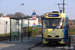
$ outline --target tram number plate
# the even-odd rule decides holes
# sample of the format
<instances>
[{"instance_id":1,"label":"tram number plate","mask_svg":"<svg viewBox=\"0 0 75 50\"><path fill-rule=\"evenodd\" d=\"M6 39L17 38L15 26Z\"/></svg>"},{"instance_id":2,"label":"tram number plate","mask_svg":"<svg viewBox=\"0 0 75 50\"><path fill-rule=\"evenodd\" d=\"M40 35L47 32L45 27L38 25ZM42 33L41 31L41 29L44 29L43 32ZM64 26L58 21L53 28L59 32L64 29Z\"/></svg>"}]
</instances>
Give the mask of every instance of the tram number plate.
<instances>
[{"instance_id":1,"label":"tram number plate","mask_svg":"<svg viewBox=\"0 0 75 50\"><path fill-rule=\"evenodd\" d=\"M51 35L55 35L55 33L51 33Z\"/></svg>"}]
</instances>

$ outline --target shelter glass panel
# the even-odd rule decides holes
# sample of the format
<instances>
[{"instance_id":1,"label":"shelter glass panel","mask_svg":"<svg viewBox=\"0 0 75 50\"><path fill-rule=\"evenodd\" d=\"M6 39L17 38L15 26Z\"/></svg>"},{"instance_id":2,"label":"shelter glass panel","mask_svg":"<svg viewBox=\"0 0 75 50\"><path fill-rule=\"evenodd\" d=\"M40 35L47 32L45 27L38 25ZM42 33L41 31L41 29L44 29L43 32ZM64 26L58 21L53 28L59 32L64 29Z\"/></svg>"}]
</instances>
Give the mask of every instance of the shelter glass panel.
<instances>
[{"instance_id":1,"label":"shelter glass panel","mask_svg":"<svg viewBox=\"0 0 75 50\"><path fill-rule=\"evenodd\" d=\"M18 36L18 20L11 19L11 40L14 40L15 36Z\"/></svg>"},{"instance_id":2,"label":"shelter glass panel","mask_svg":"<svg viewBox=\"0 0 75 50\"><path fill-rule=\"evenodd\" d=\"M23 33L23 37L27 37L28 35L28 19L23 19L23 24L22 29Z\"/></svg>"},{"instance_id":3,"label":"shelter glass panel","mask_svg":"<svg viewBox=\"0 0 75 50\"><path fill-rule=\"evenodd\" d=\"M13 17L15 18L10 18L10 41L20 40L23 41L24 37L27 37L28 35L28 19L21 18Z\"/></svg>"}]
</instances>

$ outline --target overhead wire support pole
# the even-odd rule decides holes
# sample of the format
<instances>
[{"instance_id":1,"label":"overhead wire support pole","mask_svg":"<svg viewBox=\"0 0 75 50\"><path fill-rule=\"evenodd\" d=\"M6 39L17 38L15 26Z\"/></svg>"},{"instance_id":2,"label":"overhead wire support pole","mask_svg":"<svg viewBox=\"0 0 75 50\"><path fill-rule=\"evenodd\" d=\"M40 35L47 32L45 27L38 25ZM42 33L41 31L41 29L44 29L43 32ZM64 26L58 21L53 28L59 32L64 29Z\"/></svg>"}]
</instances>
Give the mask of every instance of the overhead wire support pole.
<instances>
[{"instance_id":1,"label":"overhead wire support pole","mask_svg":"<svg viewBox=\"0 0 75 50\"><path fill-rule=\"evenodd\" d=\"M59 11L61 7L58 5L63 5L63 9L62 7L63 13L65 13L65 7L66 3L65 5L65 0L63 0L63 3L59 3L57 4L59 8Z\"/></svg>"},{"instance_id":2,"label":"overhead wire support pole","mask_svg":"<svg viewBox=\"0 0 75 50\"><path fill-rule=\"evenodd\" d=\"M65 13L65 0L63 0L63 13Z\"/></svg>"}]
</instances>

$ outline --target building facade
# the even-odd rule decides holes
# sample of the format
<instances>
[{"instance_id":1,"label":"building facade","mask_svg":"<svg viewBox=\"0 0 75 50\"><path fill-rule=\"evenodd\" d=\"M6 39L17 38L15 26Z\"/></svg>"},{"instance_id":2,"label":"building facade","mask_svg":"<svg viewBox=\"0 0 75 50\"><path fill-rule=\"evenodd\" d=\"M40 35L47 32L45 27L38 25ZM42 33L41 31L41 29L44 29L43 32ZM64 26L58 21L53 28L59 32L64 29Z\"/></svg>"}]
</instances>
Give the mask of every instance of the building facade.
<instances>
[{"instance_id":1,"label":"building facade","mask_svg":"<svg viewBox=\"0 0 75 50\"><path fill-rule=\"evenodd\" d=\"M10 33L10 17L0 17L0 34L9 33ZM23 22L23 27L24 27L28 26L28 19L24 19ZM29 27L30 25L32 28L34 20L31 19L33 18L29 18ZM35 18L37 19L35 21L36 25L41 25L41 23L39 23L39 18ZM21 25L21 19L19 22L19 25ZM13 29L15 28L13 27L12 27ZM16 26L16 28L17 28L17 27Z\"/></svg>"}]
</instances>

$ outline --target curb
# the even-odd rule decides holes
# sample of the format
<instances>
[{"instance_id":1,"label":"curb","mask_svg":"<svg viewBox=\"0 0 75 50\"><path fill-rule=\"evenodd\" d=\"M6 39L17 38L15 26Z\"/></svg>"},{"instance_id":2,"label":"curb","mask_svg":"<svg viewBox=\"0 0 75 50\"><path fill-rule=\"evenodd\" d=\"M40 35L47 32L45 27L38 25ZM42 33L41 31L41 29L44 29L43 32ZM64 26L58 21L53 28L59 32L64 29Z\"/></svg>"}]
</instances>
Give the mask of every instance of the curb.
<instances>
[{"instance_id":1,"label":"curb","mask_svg":"<svg viewBox=\"0 0 75 50\"><path fill-rule=\"evenodd\" d=\"M39 42L39 43L27 49L30 50L35 47L41 44L43 42Z\"/></svg>"}]
</instances>

